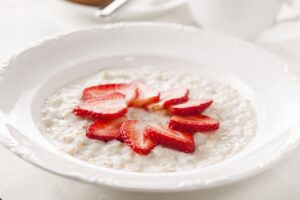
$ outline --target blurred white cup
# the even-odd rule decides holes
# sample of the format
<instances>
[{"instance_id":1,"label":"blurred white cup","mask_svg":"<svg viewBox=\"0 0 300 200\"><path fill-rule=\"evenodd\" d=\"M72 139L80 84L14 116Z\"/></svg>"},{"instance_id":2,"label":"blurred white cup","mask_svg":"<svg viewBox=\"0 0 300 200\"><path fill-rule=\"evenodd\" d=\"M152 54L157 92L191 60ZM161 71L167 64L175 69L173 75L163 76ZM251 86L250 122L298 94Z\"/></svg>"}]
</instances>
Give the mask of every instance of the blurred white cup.
<instances>
[{"instance_id":1,"label":"blurred white cup","mask_svg":"<svg viewBox=\"0 0 300 200\"><path fill-rule=\"evenodd\" d=\"M190 10L196 22L205 28L222 32L228 33L239 37L246 38L253 38L261 32L276 23L276 18L284 0L188 0Z\"/></svg>"}]
</instances>

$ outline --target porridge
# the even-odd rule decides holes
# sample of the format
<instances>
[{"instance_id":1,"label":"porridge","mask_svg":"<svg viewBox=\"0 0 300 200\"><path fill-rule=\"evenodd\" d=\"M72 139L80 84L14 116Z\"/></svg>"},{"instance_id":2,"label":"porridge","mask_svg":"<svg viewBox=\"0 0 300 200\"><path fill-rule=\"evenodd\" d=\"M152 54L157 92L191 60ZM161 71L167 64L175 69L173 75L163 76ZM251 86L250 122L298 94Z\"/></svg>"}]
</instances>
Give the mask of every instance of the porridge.
<instances>
[{"instance_id":1,"label":"porridge","mask_svg":"<svg viewBox=\"0 0 300 200\"><path fill-rule=\"evenodd\" d=\"M143 67L143 68L132 67L132 68L120 68L104 69L97 73L83 79L71 83L60 89L54 94L48 97L42 110L42 126L47 137L61 150L74 157L102 167L120 170L139 172L170 172L194 170L215 164L231 157L242 150L251 140L255 136L257 123L254 109L249 101L241 96L238 91L231 87L215 81L205 79L193 74L176 69ZM93 135L95 127L100 127L104 130L111 130L111 124L100 121L100 125L94 123L93 116L79 110L91 106L82 103L83 90L95 85L119 83L130 83L136 80L143 80L146 85L151 86L151 90L147 88L144 90L150 93L154 91L167 91L175 88L177 94L182 93L182 100L188 95L189 100L185 100L166 109L157 103L141 102L134 101L141 106L121 109L124 105L118 100L124 97L119 93L101 99L102 105L111 106L113 110L120 106L120 116L108 115L117 119L112 119L114 126L123 124L120 129L121 135L126 137L118 138L119 130L113 135L108 135L114 138L101 138L102 140ZM148 131L147 139L151 138L147 151L133 148L132 137L128 132L133 126L137 132L141 124L153 124L153 128L145 127ZM206 105L201 111L208 119L202 125L183 126L186 119L194 120L195 116L185 116L191 114L192 98L196 102L201 102L201 105ZM157 135L160 130L155 124L165 124L169 122L170 128L174 128L174 134L184 138L182 143L166 141L166 135ZM126 95L126 102L131 101L135 94ZM111 101L106 102L113 97L115 104L111 105ZM163 99L163 92L159 92L160 98ZM152 97L151 102L160 100ZM90 97L95 93L85 93ZM188 93L182 89L188 87ZM190 108L186 113L185 106ZM126 120L131 122L124 125ZM162 131L168 132L166 128Z\"/></svg>"}]
</instances>

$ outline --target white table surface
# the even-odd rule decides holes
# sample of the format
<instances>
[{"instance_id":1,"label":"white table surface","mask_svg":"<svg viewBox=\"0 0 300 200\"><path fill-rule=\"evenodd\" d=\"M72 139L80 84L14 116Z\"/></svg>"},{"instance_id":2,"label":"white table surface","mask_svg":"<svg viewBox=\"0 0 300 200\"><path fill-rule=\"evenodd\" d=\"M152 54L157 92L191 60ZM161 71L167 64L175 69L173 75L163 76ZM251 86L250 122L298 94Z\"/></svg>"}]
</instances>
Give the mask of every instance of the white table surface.
<instances>
[{"instance_id":1,"label":"white table surface","mask_svg":"<svg viewBox=\"0 0 300 200\"><path fill-rule=\"evenodd\" d=\"M238 199L242 200L265 199L282 200L283 198L291 200L295 200L300 198L300 188L299 184L300 176L300 147L283 162L264 173L250 179L227 186L187 193L171 194L147 194L122 192L107 190L103 188L74 181L50 174L27 163L14 155L0 145L0 197L3 200L33 200L37 199L50 200L63 200L70 199L74 200L91 199L103 200L118 199L132 199L169 199L176 200L183 199L187 200L192 199L204 199L208 200L217 199L227 200ZM84 27L97 24L97 21L70 13L65 13L58 10L53 1L49 0L0 0L0 61L7 59L12 53L25 47L36 41L51 35ZM257 44L266 48L281 57L287 60L293 69L300 73L300 20L299 22L286 24L266 33L256 41ZM150 19L151 21L174 22L191 25L194 23L189 14L187 8L184 6L161 16Z\"/></svg>"}]
</instances>

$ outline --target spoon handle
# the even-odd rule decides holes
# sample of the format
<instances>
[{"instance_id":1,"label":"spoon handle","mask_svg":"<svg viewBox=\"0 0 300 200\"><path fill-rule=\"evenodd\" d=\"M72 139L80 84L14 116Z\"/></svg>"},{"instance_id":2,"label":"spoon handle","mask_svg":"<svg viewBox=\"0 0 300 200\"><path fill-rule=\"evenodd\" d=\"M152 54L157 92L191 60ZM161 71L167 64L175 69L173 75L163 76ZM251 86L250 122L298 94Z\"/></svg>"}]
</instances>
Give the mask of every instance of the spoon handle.
<instances>
[{"instance_id":1,"label":"spoon handle","mask_svg":"<svg viewBox=\"0 0 300 200\"><path fill-rule=\"evenodd\" d=\"M102 9L98 9L95 14L96 14L97 17L104 17L102 18L108 17L114 14L115 13L127 4L130 0L114 0L113 2L104 8Z\"/></svg>"}]
</instances>

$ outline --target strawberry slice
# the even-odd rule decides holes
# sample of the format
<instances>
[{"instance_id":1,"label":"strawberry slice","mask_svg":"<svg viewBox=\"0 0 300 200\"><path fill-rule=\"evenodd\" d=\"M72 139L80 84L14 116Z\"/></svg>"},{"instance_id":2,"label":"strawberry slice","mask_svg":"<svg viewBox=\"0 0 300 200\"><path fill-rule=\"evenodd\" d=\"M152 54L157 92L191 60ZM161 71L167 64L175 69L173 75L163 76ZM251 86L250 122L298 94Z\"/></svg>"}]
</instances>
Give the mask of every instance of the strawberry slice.
<instances>
[{"instance_id":1,"label":"strawberry slice","mask_svg":"<svg viewBox=\"0 0 300 200\"><path fill-rule=\"evenodd\" d=\"M137 98L133 99L130 105L134 107L142 107L147 104L153 103L159 101L159 91L158 91L147 85L141 81L136 81L135 83L137 86L138 90L138 94Z\"/></svg>"},{"instance_id":2,"label":"strawberry slice","mask_svg":"<svg viewBox=\"0 0 300 200\"><path fill-rule=\"evenodd\" d=\"M106 142L110 140L119 140L121 141L120 127L122 123L126 121L127 119L126 117L122 117L111 121L97 121L92 124L91 124L87 130L86 136L91 139L101 140Z\"/></svg>"},{"instance_id":3,"label":"strawberry slice","mask_svg":"<svg viewBox=\"0 0 300 200\"><path fill-rule=\"evenodd\" d=\"M177 88L164 92L163 91L160 95L160 101L156 103L150 104L145 106L146 110L151 111L161 110L162 109L170 106L179 104L184 103L189 100L188 99L189 90L185 88Z\"/></svg>"},{"instance_id":4,"label":"strawberry slice","mask_svg":"<svg viewBox=\"0 0 300 200\"><path fill-rule=\"evenodd\" d=\"M82 99L86 101L87 100L94 99L110 93L112 93L121 88L123 88L127 86L127 84L119 83L121 84L106 84L94 86L88 87L90 88L85 88L83 92Z\"/></svg>"},{"instance_id":5,"label":"strawberry slice","mask_svg":"<svg viewBox=\"0 0 300 200\"><path fill-rule=\"evenodd\" d=\"M87 88L84 89L83 93L82 98L84 101L97 98L102 96L105 95L117 92L121 93L125 95L126 102L129 104L132 100L136 98L138 93L137 92L137 87L133 84L117 83L119 84L106 84L94 86Z\"/></svg>"},{"instance_id":6,"label":"strawberry slice","mask_svg":"<svg viewBox=\"0 0 300 200\"><path fill-rule=\"evenodd\" d=\"M146 136L150 138L154 141L166 147L187 153L193 153L195 150L195 145L193 135L192 135L188 133L176 131L171 129L167 127L164 127L160 125L149 125L151 126L147 126L145 131Z\"/></svg>"},{"instance_id":7,"label":"strawberry slice","mask_svg":"<svg viewBox=\"0 0 300 200\"><path fill-rule=\"evenodd\" d=\"M124 142L135 152L142 155L146 155L150 153L152 149L156 146L155 142L149 138L145 137L144 133L145 131L145 127L146 125L142 122L135 120L128 120L122 124L120 130L121 136Z\"/></svg>"},{"instance_id":8,"label":"strawberry slice","mask_svg":"<svg viewBox=\"0 0 300 200\"><path fill-rule=\"evenodd\" d=\"M73 113L77 116L79 116L85 118L104 120L110 120L115 119L124 115L127 111L127 106L125 100L125 95L124 95L120 93L112 93L107 95L101 96L97 98L81 102L73 111Z\"/></svg>"},{"instance_id":9,"label":"strawberry slice","mask_svg":"<svg viewBox=\"0 0 300 200\"><path fill-rule=\"evenodd\" d=\"M198 132L204 132L217 130L219 127L219 121L217 121L217 120L204 115L199 115L201 116L172 116L169 123L169 128L179 131L183 131L191 133Z\"/></svg>"},{"instance_id":10,"label":"strawberry slice","mask_svg":"<svg viewBox=\"0 0 300 200\"><path fill-rule=\"evenodd\" d=\"M176 105L170 107L170 110L171 114L176 115L186 116L187 115L196 115L200 114L206 109L213 103L213 100L209 99L191 99L185 103Z\"/></svg>"}]
</instances>

